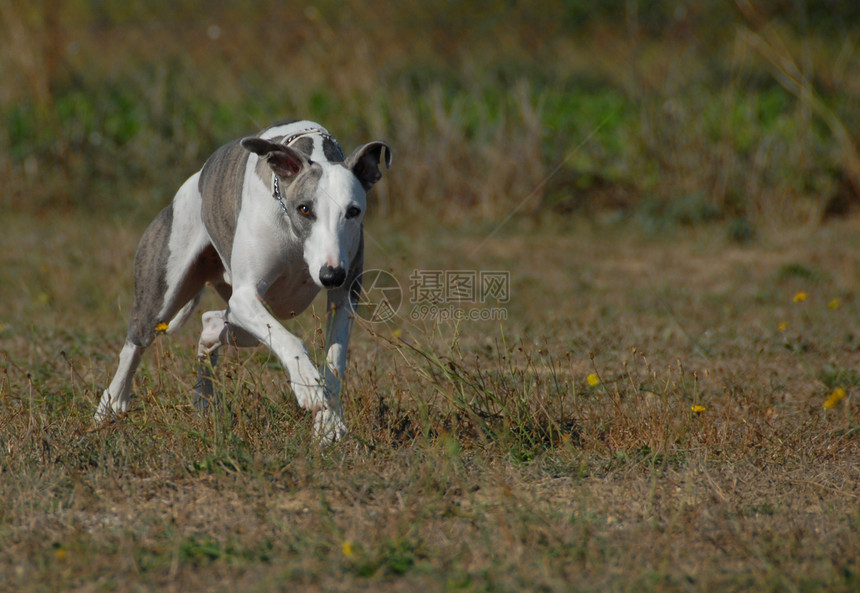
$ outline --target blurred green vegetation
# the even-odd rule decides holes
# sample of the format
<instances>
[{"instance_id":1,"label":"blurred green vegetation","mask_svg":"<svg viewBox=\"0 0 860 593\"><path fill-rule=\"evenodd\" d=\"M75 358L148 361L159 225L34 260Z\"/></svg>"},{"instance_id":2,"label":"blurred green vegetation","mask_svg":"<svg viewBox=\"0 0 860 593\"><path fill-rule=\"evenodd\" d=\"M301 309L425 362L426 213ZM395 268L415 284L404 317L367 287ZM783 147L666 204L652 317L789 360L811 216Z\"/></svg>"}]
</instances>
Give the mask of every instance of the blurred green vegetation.
<instances>
[{"instance_id":1,"label":"blurred green vegetation","mask_svg":"<svg viewBox=\"0 0 860 593\"><path fill-rule=\"evenodd\" d=\"M332 130L347 148L373 138L385 138L394 146L395 166L376 194L383 215L426 211L443 218L502 218L523 204L525 212L619 213L657 229L723 219L744 238L753 227L814 222L851 212L858 202L860 171L853 141L860 119L857 38L860 31L860 6L844 2L724 2L559 1L317 2L158 0L42 0L25 4L0 0L0 177L2 210L39 214L79 210L143 222L168 201L177 187L222 143L284 118L313 118Z\"/></svg>"}]
</instances>

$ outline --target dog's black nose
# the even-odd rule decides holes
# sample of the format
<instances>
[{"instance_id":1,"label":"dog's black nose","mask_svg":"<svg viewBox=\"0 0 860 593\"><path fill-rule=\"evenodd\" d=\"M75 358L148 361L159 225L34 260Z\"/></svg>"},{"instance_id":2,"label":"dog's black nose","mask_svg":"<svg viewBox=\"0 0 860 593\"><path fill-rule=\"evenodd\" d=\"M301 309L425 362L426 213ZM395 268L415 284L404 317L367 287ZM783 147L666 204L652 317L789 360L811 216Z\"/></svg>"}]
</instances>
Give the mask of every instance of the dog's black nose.
<instances>
[{"instance_id":1,"label":"dog's black nose","mask_svg":"<svg viewBox=\"0 0 860 593\"><path fill-rule=\"evenodd\" d=\"M319 276L320 281L325 288L329 289L338 287L342 285L346 277L346 271L340 266L335 268L328 265L325 265L320 269Z\"/></svg>"}]
</instances>

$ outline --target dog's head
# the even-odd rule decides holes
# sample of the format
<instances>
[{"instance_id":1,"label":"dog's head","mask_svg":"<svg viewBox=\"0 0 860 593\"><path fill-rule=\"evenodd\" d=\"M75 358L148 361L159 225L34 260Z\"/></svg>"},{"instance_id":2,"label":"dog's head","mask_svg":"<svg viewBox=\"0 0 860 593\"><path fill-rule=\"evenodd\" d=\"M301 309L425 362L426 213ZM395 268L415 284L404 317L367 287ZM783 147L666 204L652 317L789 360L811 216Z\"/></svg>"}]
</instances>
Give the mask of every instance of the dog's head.
<instances>
[{"instance_id":1,"label":"dog's head","mask_svg":"<svg viewBox=\"0 0 860 593\"><path fill-rule=\"evenodd\" d=\"M390 167L391 153L387 143L380 141L371 142L357 148L345 160L311 159L308 154L298 149L258 137L242 139L241 145L247 150L259 156L261 163L269 167L277 177L280 193L293 234L302 244L303 254L310 276L319 287L329 289L340 287L348 276L350 264L359 248L362 223L367 205L366 194L382 175L378 164L383 157L386 168Z\"/></svg>"}]
</instances>

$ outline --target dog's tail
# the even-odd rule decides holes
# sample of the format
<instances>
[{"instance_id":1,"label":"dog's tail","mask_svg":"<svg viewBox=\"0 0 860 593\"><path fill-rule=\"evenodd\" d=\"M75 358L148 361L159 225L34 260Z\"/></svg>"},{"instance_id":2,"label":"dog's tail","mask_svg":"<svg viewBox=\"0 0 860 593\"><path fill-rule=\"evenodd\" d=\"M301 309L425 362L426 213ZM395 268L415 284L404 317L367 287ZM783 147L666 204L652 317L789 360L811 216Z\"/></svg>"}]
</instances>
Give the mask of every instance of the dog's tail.
<instances>
[{"instance_id":1,"label":"dog's tail","mask_svg":"<svg viewBox=\"0 0 860 593\"><path fill-rule=\"evenodd\" d=\"M170 321L166 330L165 331L166 334L172 334L182 328L191 316L199 304L203 293L203 291L201 291L192 299L183 306Z\"/></svg>"}]
</instances>

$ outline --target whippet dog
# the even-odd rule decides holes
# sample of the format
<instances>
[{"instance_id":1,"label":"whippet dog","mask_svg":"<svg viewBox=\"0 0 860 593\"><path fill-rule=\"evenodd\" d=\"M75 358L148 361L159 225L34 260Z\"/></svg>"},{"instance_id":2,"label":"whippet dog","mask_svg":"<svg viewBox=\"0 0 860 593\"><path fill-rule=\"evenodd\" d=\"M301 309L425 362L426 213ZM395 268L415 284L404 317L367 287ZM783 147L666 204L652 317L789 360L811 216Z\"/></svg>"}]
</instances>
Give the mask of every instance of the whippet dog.
<instances>
[{"instance_id":1,"label":"whippet dog","mask_svg":"<svg viewBox=\"0 0 860 593\"><path fill-rule=\"evenodd\" d=\"M164 208L143 234L135 256L134 273L135 294L126 337L115 376L101 398L95 416L98 421L128 410L132 378L144 351L159 333L175 333L195 311L207 283L227 302L226 310L205 312L198 349L199 373L194 405L205 409L213 396L211 368L216 364L218 349L223 345L246 347L263 344L275 354L287 372L299 405L314 412L314 432L326 443L344 436L346 430L340 397L352 319L350 303L357 300L363 264L363 220L366 209L366 193L381 177L380 160L390 167L390 146L381 140L362 145L345 158L337 140L323 127L307 120L276 123L255 136L236 140L220 148L181 186L171 204ZM306 309L321 289L327 289L328 317L326 360L322 377L302 341L277 321L294 317Z\"/></svg>"}]
</instances>

